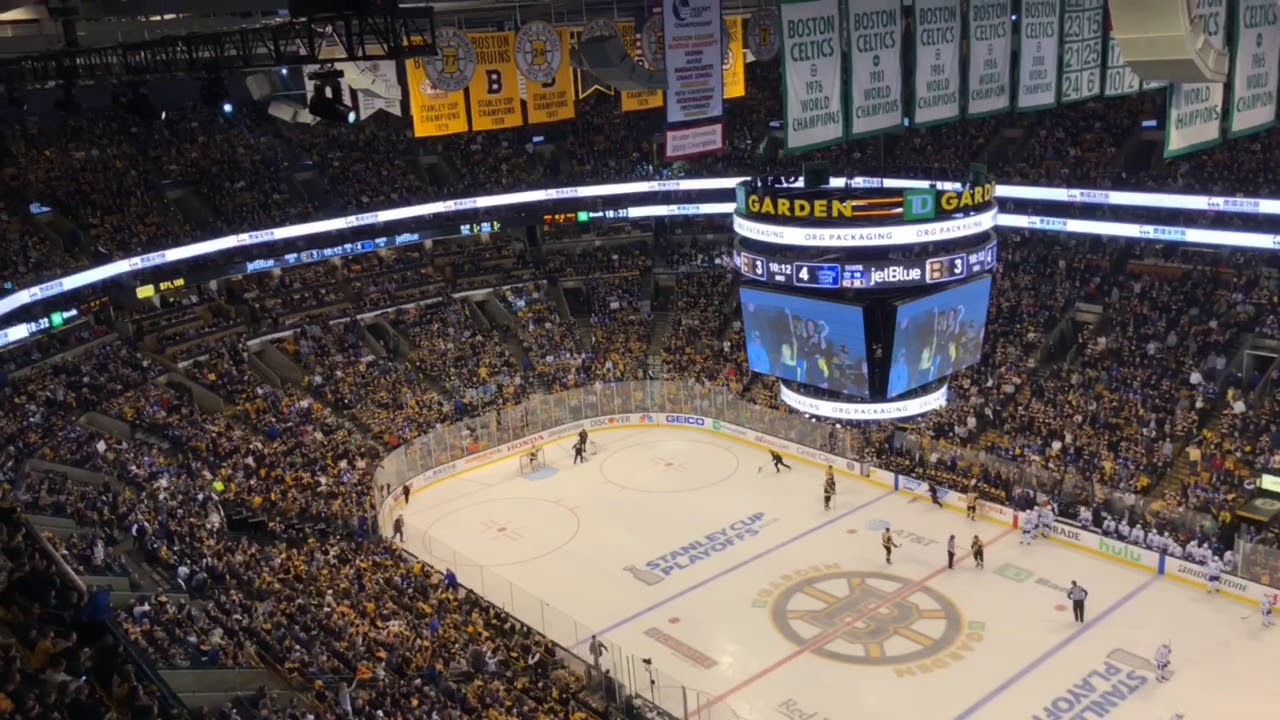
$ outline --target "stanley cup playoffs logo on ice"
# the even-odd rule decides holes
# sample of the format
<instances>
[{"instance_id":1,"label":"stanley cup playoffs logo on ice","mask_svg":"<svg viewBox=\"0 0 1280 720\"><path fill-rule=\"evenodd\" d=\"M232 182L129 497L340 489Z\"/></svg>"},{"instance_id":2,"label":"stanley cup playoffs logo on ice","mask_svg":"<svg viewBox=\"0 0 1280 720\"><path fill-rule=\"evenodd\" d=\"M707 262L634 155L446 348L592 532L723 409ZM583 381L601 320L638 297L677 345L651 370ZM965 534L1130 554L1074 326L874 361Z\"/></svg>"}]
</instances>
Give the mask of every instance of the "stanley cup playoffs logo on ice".
<instances>
[{"instance_id":1,"label":"stanley cup playoffs logo on ice","mask_svg":"<svg viewBox=\"0 0 1280 720\"><path fill-rule=\"evenodd\" d=\"M730 523L725 527L709 533L642 564L629 564L623 567L624 571L631 574L636 580L646 585L657 585L673 574L691 567L714 556L734 548L758 536L763 529L777 520L760 511Z\"/></svg>"}]
</instances>

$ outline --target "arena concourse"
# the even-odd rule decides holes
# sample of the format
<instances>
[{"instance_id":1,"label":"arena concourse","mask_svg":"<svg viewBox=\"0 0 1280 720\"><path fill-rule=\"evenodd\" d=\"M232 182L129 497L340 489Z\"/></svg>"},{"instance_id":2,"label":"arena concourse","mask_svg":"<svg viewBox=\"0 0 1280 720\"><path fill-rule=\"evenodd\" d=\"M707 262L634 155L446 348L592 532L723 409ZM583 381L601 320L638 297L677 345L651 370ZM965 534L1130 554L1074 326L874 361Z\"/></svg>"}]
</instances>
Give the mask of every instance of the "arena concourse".
<instances>
[{"instance_id":1,"label":"arena concourse","mask_svg":"<svg viewBox=\"0 0 1280 720\"><path fill-rule=\"evenodd\" d=\"M1235 552L1229 576L1276 587L1280 531L1242 526L1236 514L1280 452L1280 398L1272 371L1280 336L1273 254L1003 228L982 362L953 378L946 408L906 422L839 424L802 417L779 403L776 383L747 371L726 217L670 217L660 225L547 226L539 249L502 230L179 288L160 298L93 310L72 327L3 350L3 679L0 706L11 718L516 719L635 717L718 718L1068 718L1095 704L1117 718L1222 718L1257 714L1280 652L1245 604L1157 576L1143 558ZM227 234L420 202L508 191L652 178L729 176L788 171L759 157L754 139L778 113L777 74L752 65L748 98L727 103L727 152L674 167L651 162L662 113L620 113L612 97L589 95L574 122L545 128L555 153L529 153L523 134L502 131L415 142L397 117L381 116L355 127L289 126L246 106L230 116L197 104L149 122L113 107L12 120L3 127L3 282L17 289L111 260ZM1280 146L1273 131L1175 161L1117 162L1118 145L1147 117L1163 114L1161 92L1014 118L961 122L858 142L818 155L861 174L926 178L982 160L997 183L1273 197ZM1049 498L1065 527L1103 532L1108 517L1153 539L1115 564L1054 537L1019 546L1012 513ZM656 428L591 426L587 462L573 465L568 438L541 443L541 461L523 475L517 458L465 461L561 423L653 413ZM1260 229L1257 217L1055 204L1058 215L1229 229ZM756 431L741 439L664 422L668 416L764 423L811 450L783 452L792 469L776 473ZM973 522L904 491L904 477L983 498L985 518ZM424 469L467 463L450 482L400 487L379 474L392 457ZM918 624L877 648L838 632L910 610ZM1159 685L1140 661L1171 640L1176 677ZM813 457L841 458L836 509L821 509L822 463ZM687 566L674 556L711 533L737 538ZM1073 579L1090 588L1087 622L1072 624L1065 591ZM978 572L966 553L974 533L986 539L988 568ZM878 538L888 528L903 546L886 566ZM949 572L943 547L953 533L962 551ZM284 169L304 166L313 180L296 183ZM1012 201L1002 211L1035 213L1035 203Z\"/></svg>"}]
</instances>

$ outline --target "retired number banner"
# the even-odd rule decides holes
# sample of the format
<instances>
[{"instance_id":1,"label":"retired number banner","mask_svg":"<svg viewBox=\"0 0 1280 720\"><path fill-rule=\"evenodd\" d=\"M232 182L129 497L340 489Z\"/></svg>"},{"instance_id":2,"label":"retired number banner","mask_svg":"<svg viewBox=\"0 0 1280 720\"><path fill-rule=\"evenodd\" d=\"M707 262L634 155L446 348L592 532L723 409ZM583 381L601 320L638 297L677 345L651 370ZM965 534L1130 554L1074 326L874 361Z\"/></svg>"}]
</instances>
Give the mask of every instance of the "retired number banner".
<instances>
[{"instance_id":1,"label":"retired number banner","mask_svg":"<svg viewBox=\"0 0 1280 720\"><path fill-rule=\"evenodd\" d=\"M575 100L573 71L569 56L570 39L568 29L555 29L559 44L558 48L548 41L540 51L547 54L542 65L534 66L541 74L531 73L538 77L550 77L549 81L541 82L526 81L526 107L529 125L573 119L575 115ZM517 50L521 50L518 37ZM555 60L552 53L560 59Z\"/></svg>"},{"instance_id":2,"label":"retired number banner","mask_svg":"<svg viewBox=\"0 0 1280 720\"><path fill-rule=\"evenodd\" d=\"M1231 83L1232 95L1228 126L1230 137L1243 136L1270 128L1275 124L1276 114L1277 73L1280 68L1280 28L1275 0L1239 0L1236 7L1235 42Z\"/></svg>"},{"instance_id":3,"label":"retired number banner","mask_svg":"<svg viewBox=\"0 0 1280 720\"><path fill-rule=\"evenodd\" d=\"M1225 91L1224 83L1174 83L1169 86L1167 105L1166 139L1164 157L1174 157L1217 145L1221 142L1221 117ZM1202 19L1205 36L1219 49L1225 47L1225 26L1227 22L1226 0L1189 0L1192 17Z\"/></svg>"},{"instance_id":4,"label":"retired number banner","mask_svg":"<svg viewBox=\"0 0 1280 720\"><path fill-rule=\"evenodd\" d=\"M468 38L475 52L476 69L468 88L473 130L478 131L512 128L523 125L523 120L520 91L520 74L515 61L515 32L510 32L469 34Z\"/></svg>"},{"instance_id":5,"label":"retired number banner","mask_svg":"<svg viewBox=\"0 0 1280 720\"><path fill-rule=\"evenodd\" d=\"M1105 80L1104 97L1111 98L1134 94L1143 89L1141 79L1128 65L1124 59L1118 41L1112 37L1108 37L1108 51Z\"/></svg>"},{"instance_id":6,"label":"retired number banner","mask_svg":"<svg viewBox=\"0 0 1280 720\"><path fill-rule=\"evenodd\" d=\"M840 10L839 0L782 0L780 7L782 34L785 149L789 152L800 152L828 146L841 142L845 134L843 111L844 103L841 73Z\"/></svg>"},{"instance_id":7,"label":"retired number banner","mask_svg":"<svg viewBox=\"0 0 1280 720\"><path fill-rule=\"evenodd\" d=\"M966 116L976 118L1007 111L1011 105L1011 61L1012 41L1011 0L970 0L968 24L968 88Z\"/></svg>"},{"instance_id":8,"label":"retired number banner","mask_svg":"<svg viewBox=\"0 0 1280 720\"><path fill-rule=\"evenodd\" d=\"M667 122L672 124L713 121L722 117L724 89L723 72L724 38L722 32L721 0L675 0L665 7L663 15L663 40L667 95L666 102Z\"/></svg>"},{"instance_id":9,"label":"retired number banner","mask_svg":"<svg viewBox=\"0 0 1280 720\"><path fill-rule=\"evenodd\" d=\"M903 118L902 95L902 0L859 0L850 4L847 23L851 61L850 77L850 137L861 137L899 128Z\"/></svg>"},{"instance_id":10,"label":"retired number banner","mask_svg":"<svg viewBox=\"0 0 1280 720\"><path fill-rule=\"evenodd\" d=\"M1017 111L1031 111L1054 107L1058 99L1059 59L1059 43L1061 12L1060 0L1024 0L1022 5L1017 105Z\"/></svg>"},{"instance_id":11,"label":"retired number banner","mask_svg":"<svg viewBox=\"0 0 1280 720\"><path fill-rule=\"evenodd\" d=\"M961 0L917 0L915 4L914 103L913 124L924 126L949 121L960 117L961 40L962 42Z\"/></svg>"},{"instance_id":12,"label":"retired number banner","mask_svg":"<svg viewBox=\"0 0 1280 720\"><path fill-rule=\"evenodd\" d=\"M1102 88L1103 53L1105 40L1105 0L1064 0L1062 28L1061 103L1076 102L1091 99L1100 95Z\"/></svg>"}]
</instances>

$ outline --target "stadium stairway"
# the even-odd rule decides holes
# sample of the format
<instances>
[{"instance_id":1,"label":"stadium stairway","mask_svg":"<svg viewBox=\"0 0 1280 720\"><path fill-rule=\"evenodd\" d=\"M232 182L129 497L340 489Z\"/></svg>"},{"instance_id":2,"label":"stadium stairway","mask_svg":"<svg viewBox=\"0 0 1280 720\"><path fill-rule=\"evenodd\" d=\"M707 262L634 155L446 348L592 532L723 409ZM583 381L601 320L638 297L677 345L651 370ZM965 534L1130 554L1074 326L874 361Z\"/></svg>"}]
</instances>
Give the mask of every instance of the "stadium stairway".
<instances>
[{"instance_id":1,"label":"stadium stairway","mask_svg":"<svg viewBox=\"0 0 1280 720\"><path fill-rule=\"evenodd\" d=\"M650 336L647 354L650 377L661 378L663 371L663 351L666 337L672 324L671 314L666 312L654 313L650 331Z\"/></svg>"},{"instance_id":2,"label":"stadium stairway","mask_svg":"<svg viewBox=\"0 0 1280 720\"><path fill-rule=\"evenodd\" d=\"M521 330L516 319L491 292L472 300L468 304L473 311L472 315L477 325L497 330L507 348L517 363L526 368L530 366L526 349L521 339Z\"/></svg>"}]
</instances>

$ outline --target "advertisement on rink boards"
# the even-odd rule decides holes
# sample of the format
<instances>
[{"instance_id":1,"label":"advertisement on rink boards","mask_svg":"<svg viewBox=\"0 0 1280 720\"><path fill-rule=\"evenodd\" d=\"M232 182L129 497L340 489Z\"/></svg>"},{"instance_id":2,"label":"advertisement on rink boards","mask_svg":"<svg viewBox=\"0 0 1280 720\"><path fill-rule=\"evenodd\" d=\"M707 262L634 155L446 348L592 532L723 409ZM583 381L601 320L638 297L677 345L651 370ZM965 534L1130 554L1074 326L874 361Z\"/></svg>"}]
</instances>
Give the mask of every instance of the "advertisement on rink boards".
<instances>
[{"instance_id":1,"label":"advertisement on rink boards","mask_svg":"<svg viewBox=\"0 0 1280 720\"><path fill-rule=\"evenodd\" d=\"M1228 117L1228 135L1234 138L1268 129L1275 124L1278 68L1280 64L1280 16L1275 3L1267 0L1239 0L1236 6L1232 73L1231 78L1232 94Z\"/></svg>"},{"instance_id":2,"label":"advertisement on rink boards","mask_svg":"<svg viewBox=\"0 0 1280 720\"><path fill-rule=\"evenodd\" d=\"M1060 100L1063 104L1091 99L1100 95L1102 90L1106 19L1105 12L1105 0L1063 0Z\"/></svg>"},{"instance_id":3,"label":"advertisement on rink boards","mask_svg":"<svg viewBox=\"0 0 1280 720\"><path fill-rule=\"evenodd\" d=\"M1172 83L1168 91L1164 157L1171 158L1215 146L1221 142L1221 124L1225 87L1222 83ZM1203 34L1216 48L1221 49L1226 45L1227 3L1223 0L1188 0L1193 19L1199 19L1203 24Z\"/></svg>"},{"instance_id":4,"label":"advertisement on rink boards","mask_svg":"<svg viewBox=\"0 0 1280 720\"><path fill-rule=\"evenodd\" d=\"M967 117L976 118L1007 111L1011 105L1012 27L1011 0L970 0L968 22L969 51L968 56L968 90L966 108Z\"/></svg>"},{"instance_id":5,"label":"advertisement on rink boards","mask_svg":"<svg viewBox=\"0 0 1280 720\"><path fill-rule=\"evenodd\" d=\"M901 0L862 0L849 4L846 24L849 34L847 43L851 59L850 76L850 137L861 137L900 128L903 116L902 99L902 13Z\"/></svg>"},{"instance_id":6,"label":"advertisement on rink boards","mask_svg":"<svg viewBox=\"0 0 1280 720\"><path fill-rule=\"evenodd\" d=\"M1058 101L1059 55L1061 8L1059 0L1026 0L1022 3L1019 65L1016 108L1020 112L1044 109L1054 107Z\"/></svg>"},{"instance_id":7,"label":"advertisement on rink boards","mask_svg":"<svg viewBox=\"0 0 1280 720\"><path fill-rule=\"evenodd\" d=\"M915 0L915 64L913 125L926 126L954 120L960 117L962 24L961 0Z\"/></svg>"},{"instance_id":8,"label":"advertisement on rink boards","mask_svg":"<svg viewBox=\"0 0 1280 720\"><path fill-rule=\"evenodd\" d=\"M784 146L788 153L804 152L833 145L843 140L845 132L840 30L841 24L839 0L782 0L780 7L782 30L782 62L784 109Z\"/></svg>"},{"instance_id":9,"label":"advertisement on rink boards","mask_svg":"<svg viewBox=\"0 0 1280 720\"><path fill-rule=\"evenodd\" d=\"M716 121L723 116L724 81L723 71L724 45L721 0L674 0L665 6L662 18L665 73L667 81L666 106L668 124Z\"/></svg>"}]
</instances>

